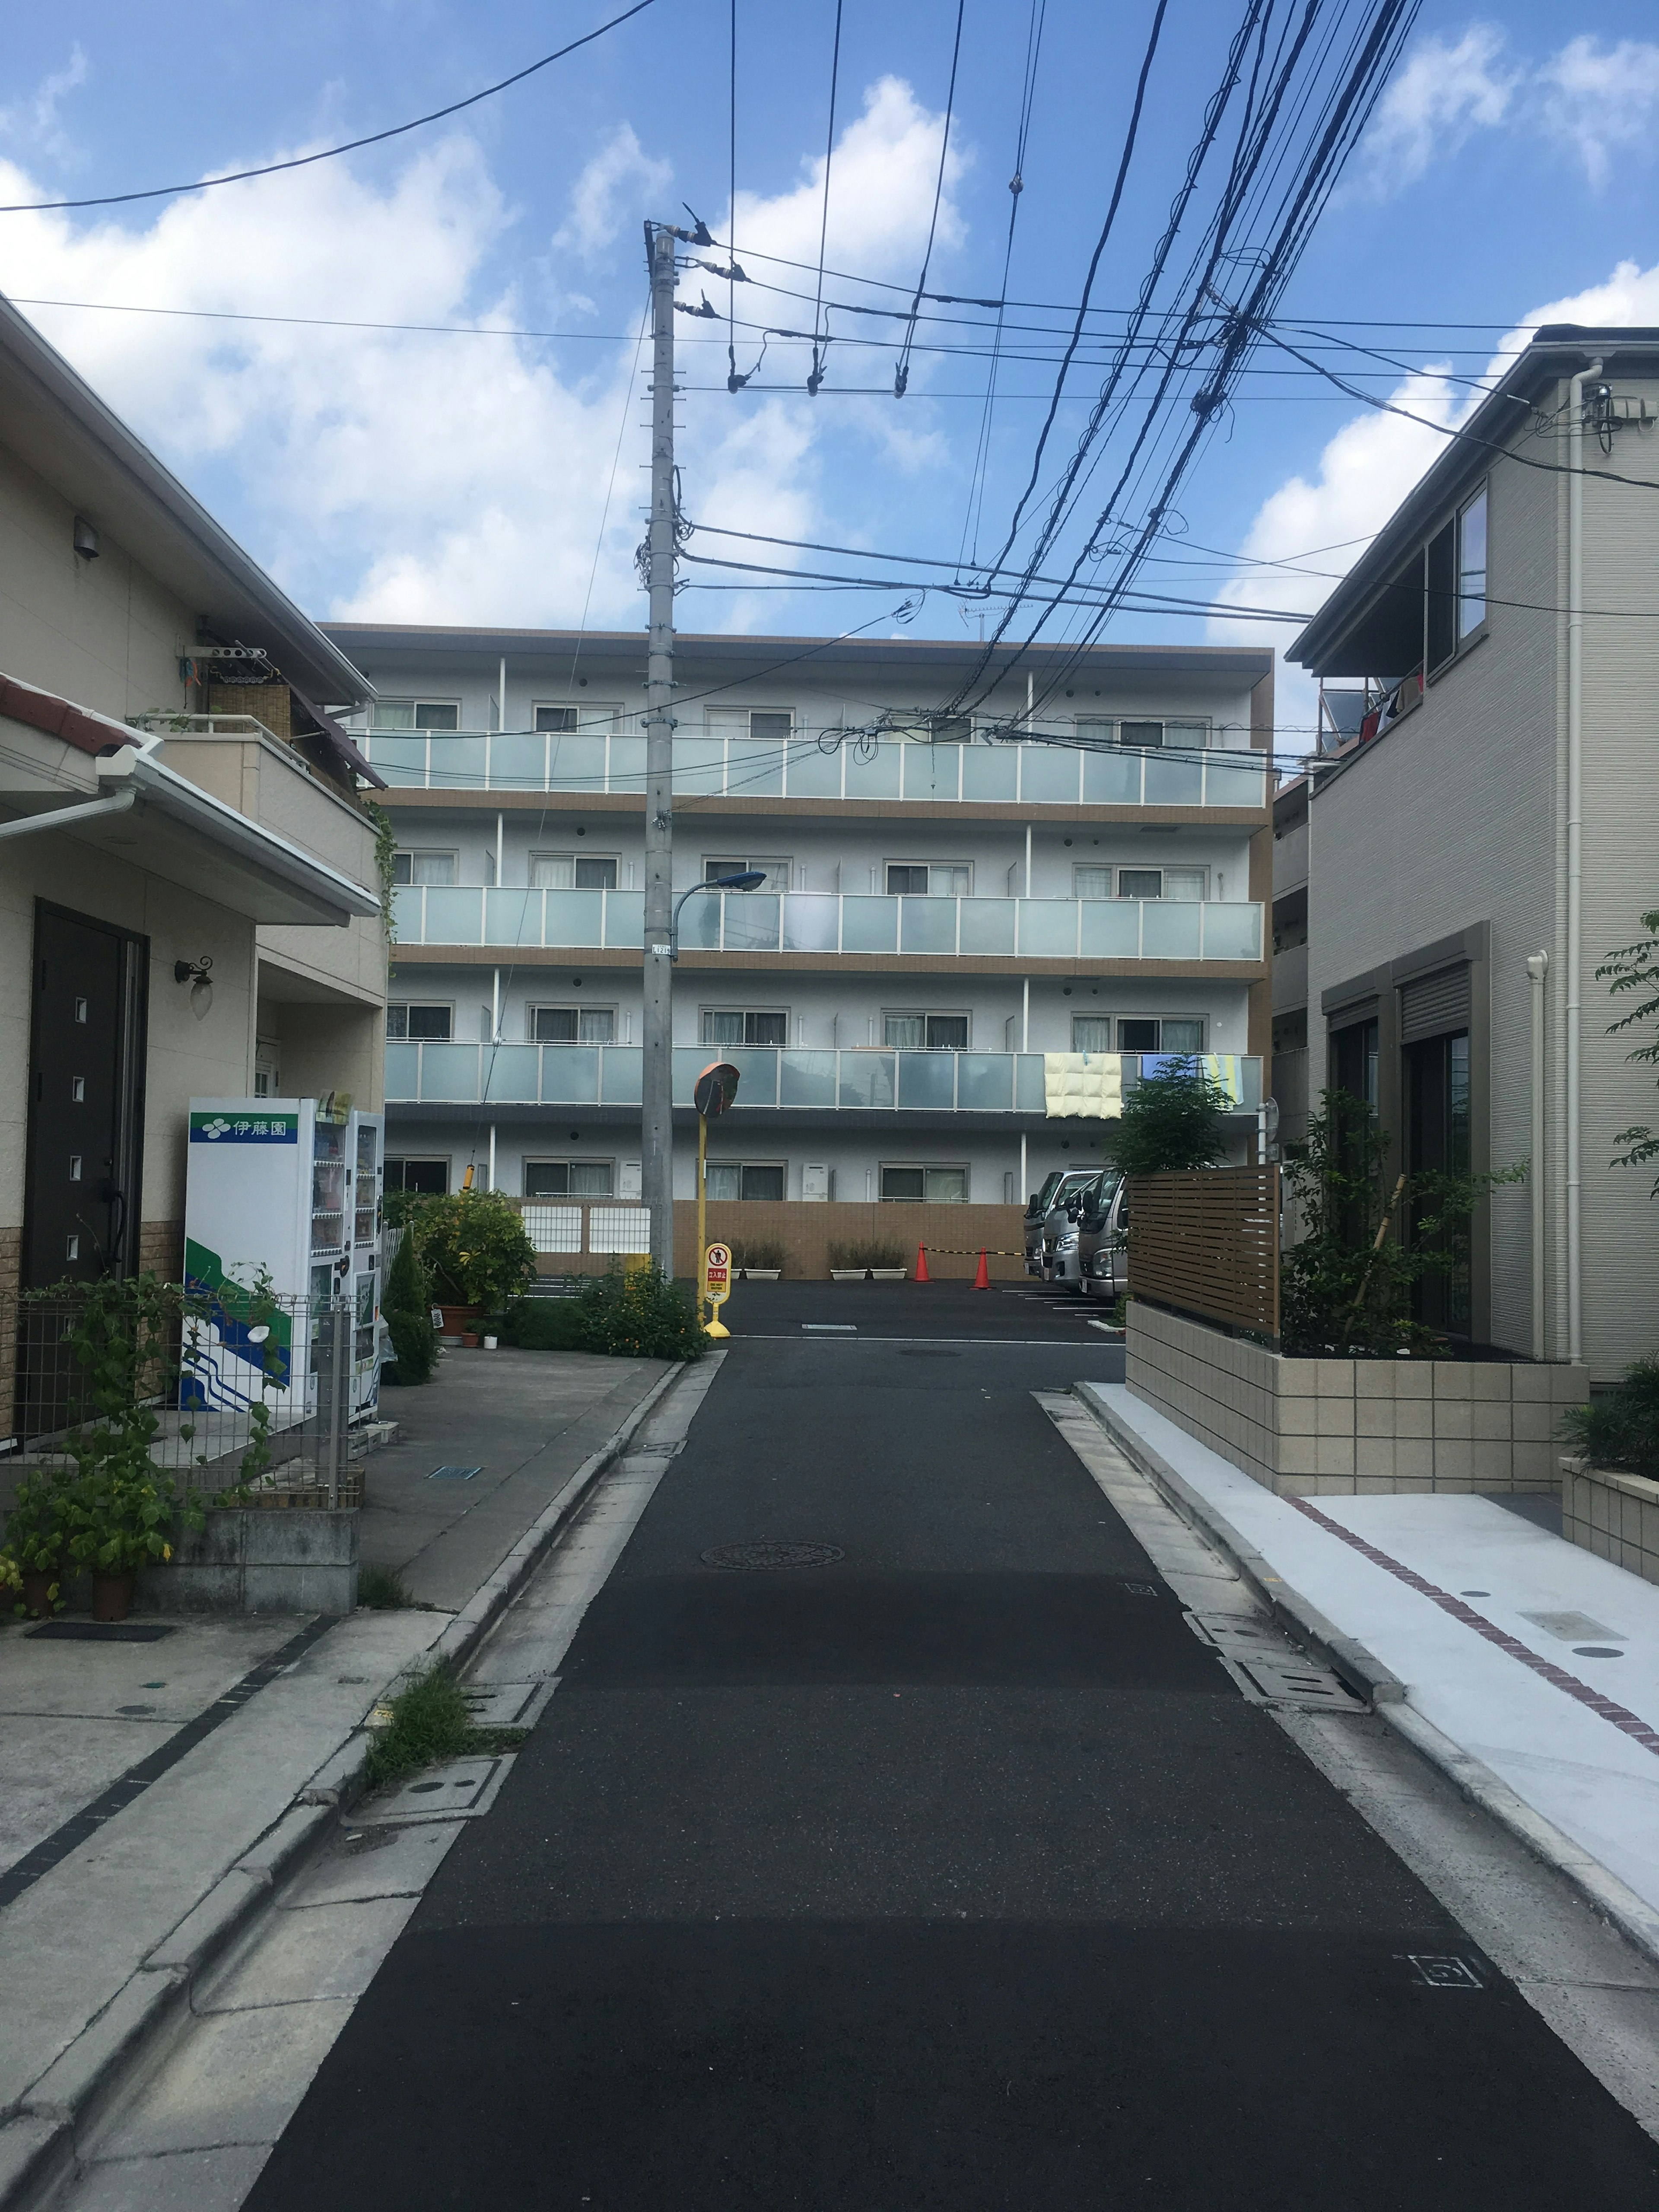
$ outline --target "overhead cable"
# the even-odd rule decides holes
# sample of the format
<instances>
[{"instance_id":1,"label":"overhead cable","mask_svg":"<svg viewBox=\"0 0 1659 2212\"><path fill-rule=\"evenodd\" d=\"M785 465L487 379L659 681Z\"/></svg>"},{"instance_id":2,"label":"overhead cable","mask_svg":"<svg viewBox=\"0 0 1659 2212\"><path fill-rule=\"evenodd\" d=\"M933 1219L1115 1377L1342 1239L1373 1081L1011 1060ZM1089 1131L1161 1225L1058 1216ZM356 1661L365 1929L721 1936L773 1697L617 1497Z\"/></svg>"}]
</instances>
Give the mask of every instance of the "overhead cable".
<instances>
[{"instance_id":1,"label":"overhead cable","mask_svg":"<svg viewBox=\"0 0 1659 2212\"><path fill-rule=\"evenodd\" d=\"M908 384L910 349L914 337L916 316L922 301L933 251L947 161L966 0L958 0L947 96L941 138L940 154L927 241L920 275L894 379L894 398L902 398Z\"/></svg>"}]
</instances>

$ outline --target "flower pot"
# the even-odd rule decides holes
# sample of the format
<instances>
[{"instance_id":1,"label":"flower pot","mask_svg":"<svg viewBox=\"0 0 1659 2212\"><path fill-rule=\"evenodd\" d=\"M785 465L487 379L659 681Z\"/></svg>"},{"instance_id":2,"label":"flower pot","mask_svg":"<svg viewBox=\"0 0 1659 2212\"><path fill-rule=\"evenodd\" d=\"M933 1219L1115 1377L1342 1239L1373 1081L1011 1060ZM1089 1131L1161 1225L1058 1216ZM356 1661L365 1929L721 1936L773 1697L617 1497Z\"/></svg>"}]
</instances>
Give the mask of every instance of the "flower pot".
<instances>
[{"instance_id":1,"label":"flower pot","mask_svg":"<svg viewBox=\"0 0 1659 2212\"><path fill-rule=\"evenodd\" d=\"M775 1281L780 1279L782 1269L776 1267L740 1267L737 1272L740 1281Z\"/></svg>"},{"instance_id":2,"label":"flower pot","mask_svg":"<svg viewBox=\"0 0 1659 2212\"><path fill-rule=\"evenodd\" d=\"M30 1619L50 1619L54 1612L51 1591L58 1578L54 1573L24 1571L21 1576L21 1601L25 1613Z\"/></svg>"},{"instance_id":3,"label":"flower pot","mask_svg":"<svg viewBox=\"0 0 1659 2212\"><path fill-rule=\"evenodd\" d=\"M461 1336L461 1344L463 1348L471 1349L479 1349L480 1339L477 1334L464 1330Z\"/></svg>"},{"instance_id":4,"label":"flower pot","mask_svg":"<svg viewBox=\"0 0 1659 2212\"><path fill-rule=\"evenodd\" d=\"M92 1617L97 1621L117 1622L125 1620L131 1609L135 1583L134 1572L113 1574L94 1573L92 1579Z\"/></svg>"},{"instance_id":5,"label":"flower pot","mask_svg":"<svg viewBox=\"0 0 1659 2212\"><path fill-rule=\"evenodd\" d=\"M477 1322L483 1316L485 1310L482 1305L445 1305L439 1310L442 1316L441 1334L446 1337L463 1337L472 1331Z\"/></svg>"}]
</instances>

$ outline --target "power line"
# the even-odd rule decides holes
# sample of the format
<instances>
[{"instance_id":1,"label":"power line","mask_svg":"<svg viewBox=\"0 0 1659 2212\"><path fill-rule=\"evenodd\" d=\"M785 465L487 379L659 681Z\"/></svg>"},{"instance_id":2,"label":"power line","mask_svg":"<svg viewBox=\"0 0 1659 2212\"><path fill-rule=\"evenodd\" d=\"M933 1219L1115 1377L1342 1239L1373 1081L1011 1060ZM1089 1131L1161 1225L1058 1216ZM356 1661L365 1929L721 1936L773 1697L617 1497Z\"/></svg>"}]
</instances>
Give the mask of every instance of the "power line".
<instances>
[{"instance_id":1,"label":"power line","mask_svg":"<svg viewBox=\"0 0 1659 2212\"><path fill-rule=\"evenodd\" d=\"M820 251L818 258L812 344L812 365L806 386L808 394L816 397L823 379L823 365L819 349L824 260L827 246L827 222L830 198L842 15L842 0L836 0L834 30L826 151L821 214Z\"/></svg>"},{"instance_id":2,"label":"power line","mask_svg":"<svg viewBox=\"0 0 1659 2212\"><path fill-rule=\"evenodd\" d=\"M130 204L187 193L301 168L369 146L381 143L463 111L506 90L599 38L652 5L653 0L635 0L635 4L602 25L495 83L454 102L402 124L318 152L219 176L175 185L81 198L0 205L0 213L51 211Z\"/></svg>"},{"instance_id":3,"label":"power line","mask_svg":"<svg viewBox=\"0 0 1659 2212\"><path fill-rule=\"evenodd\" d=\"M958 0L939 167L928 230L921 268L894 379L894 398L902 398L908 382L908 363L916 318L923 296L934 242L947 160L966 0Z\"/></svg>"}]
</instances>

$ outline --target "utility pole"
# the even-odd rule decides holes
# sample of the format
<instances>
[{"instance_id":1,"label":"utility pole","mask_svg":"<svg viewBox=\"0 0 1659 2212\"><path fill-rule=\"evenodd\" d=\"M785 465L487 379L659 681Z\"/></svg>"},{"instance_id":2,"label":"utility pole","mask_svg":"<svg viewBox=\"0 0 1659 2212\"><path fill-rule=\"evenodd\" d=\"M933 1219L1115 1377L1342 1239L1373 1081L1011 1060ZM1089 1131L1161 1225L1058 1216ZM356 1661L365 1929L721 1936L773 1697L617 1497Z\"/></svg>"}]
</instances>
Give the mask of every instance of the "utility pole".
<instances>
[{"instance_id":1,"label":"utility pole","mask_svg":"<svg viewBox=\"0 0 1659 2212\"><path fill-rule=\"evenodd\" d=\"M645 865L642 1030L642 1198L650 1212L650 1255L666 1278L673 1276L672 964L670 956L672 894L672 765L675 532L674 390L675 234L670 227L647 223L646 236L652 287L653 344L650 525L648 538L649 626L647 674Z\"/></svg>"}]
</instances>

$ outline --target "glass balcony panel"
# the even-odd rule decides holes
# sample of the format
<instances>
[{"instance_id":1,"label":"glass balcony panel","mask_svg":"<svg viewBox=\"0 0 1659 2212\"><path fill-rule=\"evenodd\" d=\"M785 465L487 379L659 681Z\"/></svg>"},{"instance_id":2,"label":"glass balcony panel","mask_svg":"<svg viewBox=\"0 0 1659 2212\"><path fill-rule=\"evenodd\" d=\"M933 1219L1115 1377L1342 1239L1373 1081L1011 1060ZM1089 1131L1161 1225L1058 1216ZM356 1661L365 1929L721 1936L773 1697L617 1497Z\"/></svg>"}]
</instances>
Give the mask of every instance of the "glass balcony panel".
<instances>
[{"instance_id":1,"label":"glass balcony panel","mask_svg":"<svg viewBox=\"0 0 1659 2212\"><path fill-rule=\"evenodd\" d=\"M1261 957L1261 908L1255 903L1211 902L1200 909L1203 917L1203 953L1205 957L1255 960Z\"/></svg>"},{"instance_id":2,"label":"glass balcony panel","mask_svg":"<svg viewBox=\"0 0 1659 2212\"><path fill-rule=\"evenodd\" d=\"M599 1055L600 1103L608 1104L640 1104L642 1094L641 1048L635 1047L611 1046L596 1048Z\"/></svg>"},{"instance_id":3,"label":"glass balcony panel","mask_svg":"<svg viewBox=\"0 0 1659 2212\"><path fill-rule=\"evenodd\" d=\"M422 1097L428 1102L475 1103L479 1097L480 1047L476 1044L428 1042L422 1047Z\"/></svg>"},{"instance_id":4,"label":"glass balcony panel","mask_svg":"<svg viewBox=\"0 0 1659 2212\"><path fill-rule=\"evenodd\" d=\"M1021 802L1076 804L1079 797L1079 754L1070 747L1027 744L1019 747L1021 762L1019 794Z\"/></svg>"},{"instance_id":5,"label":"glass balcony panel","mask_svg":"<svg viewBox=\"0 0 1659 2212\"><path fill-rule=\"evenodd\" d=\"M604 788L605 766L605 740L601 738L573 732L553 732L548 737L548 788L592 793Z\"/></svg>"},{"instance_id":6,"label":"glass balcony panel","mask_svg":"<svg viewBox=\"0 0 1659 2212\"><path fill-rule=\"evenodd\" d=\"M896 1103L896 1054L889 1051L843 1051L839 1054L839 1103L842 1108L890 1109Z\"/></svg>"},{"instance_id":7,"label":"glass balcony panel","mask_svg":"<svg viewBox=\"0 0 1659 2212\"><path fill-rule=\"evenodd\" d=\"M718 894L698 894L687 900L680 913L678 941L682 950L714 951L719 949L721 899Z\"/></svg>"},{"instance_id":8,"label":"glass balcony panel","mask_svg":"<svg viewBox=\"0 0 1659 2212\"><path fill-rule=\"evenodd\" d=\"M898 798L901 788L900 740L881 739L872 759L860 761L854 739L846 741L846 794L850 798Z\"/></svg>"},{"instance_id":9,"label":"glass balcony panel","mask_svg":"<svg viewBox=\"0 0 1659 2212\"><path fill-rule=\"evenodd\" d=\"M507 732L492 738L490 761L490 788L498 790L514 789L540 790L545 788L549 738L544 732Z\"/></svg>"},{"instance_id":10,"label":"glass balcony panel","mask_svg":"<svg viewBox=\"0 0 1659 2212\"><path fill-rule=\"evenodd\" d=\"M1016 902L1008 898L971 898L960 901L960 950L963 955L1012 956L1015 951Z\"/></svg>"},{"instance_id":11,"label":"glass balcony panel","mask_svg":"<svg viewBox=\"0 0 1659 2212\"><path fill-rule=\"evenodd\" d=\"M1257 808L1266 804L1261 755L1253 751L1212 750L1206 754L1205 763L1205 801L1208 805Z\"/></svg>"},{"instance_id":12,"label":"glass balcony panel","mask_svg":"<svg viewBox=\"0 0 1659 2212\"><path fill-rule=\"evenodd\" d=\"M403 1042L388 1042L386 1053L386 1096L389 1100L412 1101L418 1099L418 1046Z\"/></svg>"},{"instance_id":13,"label":"glass balcony panel","mask_svg":"<svg viewBox=\"0 0 1659 2212\"><path fill-rule=\"evenodd\" d=\"M783 788L783 745L776 739L752 739L746 738L730 740L726 790L744 797L780 795Z\"/></svg>"},{"instance_id":14,"label":"glass balcony panel","mask_svg":"<svg viewBox=\"0 0 1659 2212\"><path fill-rule=\"evenodd\" d=\"M842 949L848 952L896 952L898 946L898 898L878 896L849 895L842 898Z\"/></svg>"},{"instance_id":15,"label":"glass balcony panel","mask_svg":"<svg viewBox=\"0 0 1659 2212\"><path fill-rule=\"evenodd\" d=\"M643 890L613 890L605 894L604 931L606 947L635 950L643 944L645 896Z\"/></svg>"},{"instance_id":16,"label":"glass balcony panel","mask_svg":"<svg viewBox=\"0 0 1659 2212\"><path fill-rule=\"evenodd\" d=\"M1017 798L1018 749L1008 745L988 746L974 745L962 748L963 799L983 803L1011 803Z\"/></svg>"},{"instance_id":17,"label":"glass balcony panel","mask_svg":"<svg viewBox=\"0 0 1659 2212\"><path fill-rule=\"evenodd\" d=\"M780 1105L835 1109L837 1103L836 1054L833 1050L785 1050L779 1054Z\"/></svg>"},{"instance_id":18,"label":"glass balcony panel","mask_svg":"<svg viewBox=\"0 0 1659 2212\"><path fill-rule=\"evenodd\" d=\"M677 1107L694 1103L694 1085L698 1076L708 1065L725 1057L720 1047L711 1045L675 1047L672 1051L672 1099Z\"/></svg>"},{"instance_id":19,"label":"glass balcony panel","mask_svg":"<svg viewBox=\"0 0 1659 2212\"><path fill-rule=\"evenodd\" d=\"M539 1061L540 1048L533 1043L516 1043L484 1048L481 1054L484 1100L489 1103L536 1103L538 1097Z\"/></svg>"},{"instance_id":20,"label":"glass balcony panel","mask_svg":"<svg viewBox=\"0 0 1659 2212\"><path fill-rule=\"evenodd\" d=\"M1242 1059L1239 1063L1240 1082L1242 1096L1241 1103L1247 1109L1254 1109L1261 1106L1262 1093L1261 1077L1262 1063L1259 1056L1249 1056Z\"/></svg>"},{"instance_id":21,"label":"glass balcony panel","mask_svg":"<svg viewBox=\"0 0 1659 2212\"><path fill-rule=\"evenodd\" d=\"M425 928L422 941L431 944L473 945L482 943L483 892L480 887L428 888L425 893Z\"/></svg>"},{"instance_id":22,"label":"glass balcony panel","mask_svg":"<svg viewBox=\"0 0 1659 2212\"><path fill-rule=\"evenodd\" d=\"M638 736L612 735L610 744L609 790L627 794L642 793L644 789L646 762L646 738Z\"/></svg>"},{"instance_id":23,"label":"glass balcony panel","mask_svg":"<svg viewBox=\"0 0 1659 2212\"><path fill-rule=\"evenodd\" d=\"M394 887L392 895L392 933L394 939L401 943L414 944L426 942L422 890L418 886Z\"/></svg>"},{"instance_id":24,"label":"glass balcony panel","mask_svg":"<svg viewBox=\"0 0 1659 2212\"><path fill-rule=\"evenodd\" d=\"M1139 918L1143 902L1130 900L1109 901L1082 901L1081 950L1085 956L1111 958L1131 958L1139 956Z\"/></svg>"},{"instance_id":25,"label":"glass balcony panel","mask_svg":"<svg viewBox=\"0 0 1659 2212\"><path fill-rule=\"evenodd\" d=\"M724 948L728 951L777 951L780 948L780 899L777 895L763 892L720 894L719 902L724 908Z\"/></svg>"},{"instance_id":26,"label":"glass balcony panel","mask_svg":"<svg viewBox=\"0 0 1659 2212\"><path fill-rule=\"evenodd\" d=\"M424 737L394 736L381 732L368 733L365 740L368 757L374 766L392 784L404 786L422 786L425 777L426 743Z\"/></svg>"},{"instance_id":27,"label":"glass balcony panel","mask_svg":"<svg viewBox=\"0 0 1659 2212\"><path fill-rule=\"evenodd\" d=\"M485 942L492 945L540 945L544 892L537 889L508 887L501 889L487 889L484 894Z\"/></svg>"},{"instance_id":28,"label":"glass balcony panel","mask_svg":"<svg viewBox=\"0 0 1659 2212\"><path fill-rule=\"evenodd\" d=\"M951 1109L954 1103L954 1053L899 1052L898 1055L898 1104L901 1109Z\"/></svg>"},{"instance_id":29,"label":"glass balcony panel","mask_svg":"<svg viewBox=\"0 0 1659 2212\"><path fill-rule=\"evenodd\" d=\"M1143 755L1138 751L1113 749L1085 752L1083 771L1085 801L1093 804L1133 805L1140 803Z\"/></svg>"},{"instance_id":30,"label":"glass balcony panel","mask_svg":"<svg viewBox=\"0 0 1659 2212\"><path fill-rule=\"evenodd\" d=\"M962 1053L957 1054L957 1107L986 1110L1006 1109L1012 1106L1015 1055L1006 1053Z\"/></svg>"},{"instance_id":31,"label":"glass balcony panel","mask_svg":"<svg viewBox=\"0 0 1659 2212\"><path fill-rule=\"evenodd\" d=\"M1200 957L1202 907L1198 902L1138 901L1143 917L1141 954L1146 958L1194 958Z\"/></svg>"},{"instance_id":32,"label":"glass balcony panel","mask_svg":"<svg viewBox=\"0 0 1659 2212\"><path fill-rule=\"evenodd\" d=\"M814 740L797 740L790 744L787 764L787 791L791 796L835 798L841 793L841 768L839 750L826 751Z\"/></svg>"},{"instance_id":33,"label":"glass balcony panel","mask_svg":"<svg viewBox=\"0 0 1659 2212\"><path fill-rule=\"evenodd\" d=\"M1145 802L1149 805L1199 805L1202 799L1203 761L1199 757L1186 758L1168 757L1151 750L1145 757Z\"/></svg>"},{"instance_id":34,"label":"glass balcony panel","mask_svg":"<svg viewBox=\"0 0 1659 2212\"><path fill-rule=\"evenodd\" d=\"M677 732L675 737L673 790L713 793L723 789L725 742L720 734Z\"/></svg>"},{"instance_id":35,"label":"glass balcony panel","mask_svg":"<svg viewBox=\"0 0 1659 2212\"><path fill-rule=\"evenodd\" d=\"M544 1103L571 1105L599 1103L599 1048L592 1047L549 1045L538 1048L541 1054L540 1097Z\"/></svg>"},{"instance_id":36,"label":"glass balcony panel","mask_svg":"<svg viewBox=\"0 0 1659 2212\"><path fill-rule=\"evenodd\" d=\"M602 940L602 908L604 894L597 890L554 890L542 893L545 902L544 943L551 947L599 947Z\"/></svg>"},{"instance_id":37,"label":"glass balcony panel","mask_svg":"<svg viewBox=\"0 0 1659 2212\"><path fill-rule=\"evenodd\" d=\"M1043 1055L1040 1054L1021 1053L1016 1055L1016 1110L1042 1115L1046 1112L1046 1091Z\"/></svg>"},{"instance_id":38,"label":"glass balcony panel","mask_svg":"<svg viewBox=\"0 0 1659 2212\"><path fill-rule=\"evenodd\" d=\"M458 736L440 732L431 735L430 788L474 789L485 786L486 739L483 735Z\"/></svg>"},{"instance_id":39,"label":"glass balcony panel","mask_svg":"<svg viewBox=\"0 0 1659 2212\"><path fill-rule=\"evenodd\" d=\"M1078 903L1073 901L1018 900L1018 951L1022 957L1074 957L1078 948Z\"/></svg>"},{"instance_id":40,"label":"glass balcony panel","mask_svg":"<svg viewBox=\"0 0 1659 2212\"><path fill-rule=\"evenodd\" d=\"M740 1082L736 1102L741 1105L775 1106L777 1103L779 1048L761 1047L709 1048L709 1059L724 1059L738 1070Z\"/></svg>"},{"instance_id":41,"label":"glass balcony panel","mask_svg":"<svg viewBox=\"0 0 1659 2212\"><path fill-rule=\"evenodd\" d=\"M833 894L791 893L783 903L783 950L792 951L833 951L836 949L840 902Z\"/></svg>"},{"instance_id":42,"label":"glass balcony panel","mask_svg":"<svg viewBox=\"0 0 1659 2212\"><path fill-rule=\"evenodd\" d=\"M905 799L923 801L956 800L959 797L958 781L962 755L968 748L958 744L909 743L901 745L902 794Z\"/></svg>"},{"instance_id":43,"label":"glass balcony panel","mask_svg":"<svg viewBox=\"0 0 1659 2212\"><path fill-rule=\"evenodd\" d=\"M906 896L896 900L900 915L900 950L906 953L952 954L956 951L957 902L956 899Z\"/></svg>"}]
</instances>

